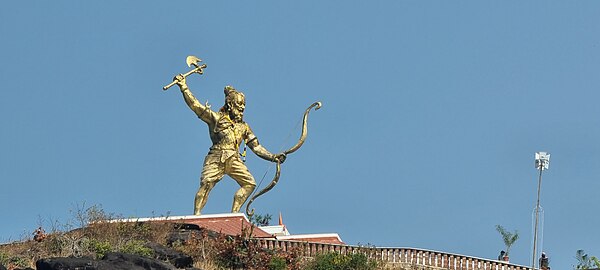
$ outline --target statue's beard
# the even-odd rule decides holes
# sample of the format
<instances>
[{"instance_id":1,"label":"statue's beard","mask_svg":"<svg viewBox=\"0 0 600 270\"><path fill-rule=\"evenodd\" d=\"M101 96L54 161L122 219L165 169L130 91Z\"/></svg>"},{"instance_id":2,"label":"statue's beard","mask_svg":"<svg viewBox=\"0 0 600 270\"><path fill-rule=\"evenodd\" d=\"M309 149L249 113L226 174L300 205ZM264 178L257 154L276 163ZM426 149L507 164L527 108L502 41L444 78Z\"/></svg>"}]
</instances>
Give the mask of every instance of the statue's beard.
<instances>
[{"instance_id":1,"label":"statue's beard","mask_svg":"<svg viewBox=\"0 0 600 270\"><path fill-rule=\"evenodd\" d=\"M231 109L229 113L231 119L236 122L242 122L243 117L243 113L238 111L239 110Z\"/></svg>"}]
</instances>

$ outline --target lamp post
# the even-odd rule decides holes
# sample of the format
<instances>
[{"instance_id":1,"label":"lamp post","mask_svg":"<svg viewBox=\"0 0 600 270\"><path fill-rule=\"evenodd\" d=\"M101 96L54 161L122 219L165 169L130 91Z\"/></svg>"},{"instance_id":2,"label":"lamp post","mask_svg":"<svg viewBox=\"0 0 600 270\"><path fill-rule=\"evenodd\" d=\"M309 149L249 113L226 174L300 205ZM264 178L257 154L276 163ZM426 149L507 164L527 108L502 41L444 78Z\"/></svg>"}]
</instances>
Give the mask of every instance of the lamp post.
<instances>
[{"instance_id":1,"label":"lamp post","mask_svg":"<svg viewBox=\"0 0 600 270\"><path fill-rule=\"evenodd\" d=\"M550 154L546 152L535 152L535 166L539 171L538 185L537 196L537 201L535 211L534 239L533 240L532 270L535 270L536 260L536 250L537 246L538 226L539 222L540 202L540 197L542 177L542 171L549 169L549 164Z\"/></svg>"}]
</instances>

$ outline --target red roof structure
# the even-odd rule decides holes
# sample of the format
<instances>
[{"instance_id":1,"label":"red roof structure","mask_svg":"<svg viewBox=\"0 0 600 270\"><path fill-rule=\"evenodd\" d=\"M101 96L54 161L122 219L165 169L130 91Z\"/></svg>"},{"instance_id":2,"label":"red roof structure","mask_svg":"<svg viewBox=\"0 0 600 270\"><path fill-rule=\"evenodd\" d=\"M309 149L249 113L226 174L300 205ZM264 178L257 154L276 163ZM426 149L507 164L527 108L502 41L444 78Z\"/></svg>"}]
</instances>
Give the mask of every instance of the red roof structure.
<instances>
[{"instance_id":1,"label":"red roof structure","mask_svg":"<svg viewBox=\"0 0 600 270\"><path fill-rule=\"evenodd\" d=\"M337 233L316 234L290 235L285 226L286 225L258 227L254 226L243 213L228 213L226 214L206 214L198 216L194 215L190 216L176 216L149 218L125 219L115 220L112 222L173 222L198 225L200 227L215 232L233 236L243 234L245 229L247 234L252 230L252 237L257 238L267 238L271 239L295 241L314 243L335 244L345 244ZM280 217L280 224L282 222Z\"/></svg>"},{"instance_id":2,"label":"red roof structure","mask_svg":"<svg viewBox=\"0 0 600 270\"><path fill-rule=\"evenodd\" d=\"M273 236L250 223L244 214L240 213L234 213L230 214L219 214L195 216L185 216L177 221L190 224L195 224L203 228L220 233L230 235L241 235L245 229L248 234L252 229L252 237L261 238L272 238Z\"/></svg>"},{"instance_id":3,"label":"red roof structure","mask_svg":"<svg viewBox=\"0 0 600 270\"><path fill-rule=\"evenodd\" d=\"M252 225L245 215L241 213L229 213L227 214L209 214L197 216L196 215L186 216L171 216L167 217L145 218L130 219L114 220L114 222L169 222L191 224L197 225L202 228L219 233L230 235L241 235L245 230L249 233L252 229L252 237L261 238L273 238L273 236L257 227Z\"/></svg>"}]
</instances>

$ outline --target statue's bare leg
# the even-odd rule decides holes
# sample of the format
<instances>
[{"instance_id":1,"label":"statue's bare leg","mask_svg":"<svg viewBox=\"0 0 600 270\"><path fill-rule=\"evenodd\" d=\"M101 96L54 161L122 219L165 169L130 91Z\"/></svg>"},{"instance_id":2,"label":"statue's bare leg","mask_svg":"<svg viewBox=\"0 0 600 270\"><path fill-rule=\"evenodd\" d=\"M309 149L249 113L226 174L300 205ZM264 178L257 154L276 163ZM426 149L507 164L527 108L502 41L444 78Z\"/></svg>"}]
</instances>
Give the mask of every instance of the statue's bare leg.
<instances>
[{"instance_id":1,"label":"statue's bare leg","mask_svg":"<svg viewBox=\"0 0 600 270\"><path fill-rule=\"evenodd\" d=\"M250 195L254 190L255 189L255 185L246 185L244 186L243 186L235 193L233 201L232 209L232 213L238 213L243 204L244 204Z\"/></svg>"},{"instance_id":2,"label":"statue's bare leg","mask_svg":"<svg viewBox=\"0 0 600 270\"><path fill-rule=\"evenodd\" d=\"M205 205L208 199L208 196L215 184L211 183L212 184L201 184L201 185L195 197L194 206L194 215L201 215L201 211Z\"/></svg>"},{"instance_id":3,"label":"statue's bare leg","mask_svg":"<svg viewBox=\"0 0 600 270\"><path fill-rule=\"evenodd\" d=\"M238 158L234 158L229 165L227 173L241 186L234 195L232 207L232 213L238 213L243 205L254 190L256 186L256 183L253 177L248 170L244 163Z\"/></svg>"},{"instance_id":4,"label":"statue's bare leg","mask_svg":"<svg viewBox=\"0 0 600 270\"><path fill-rule=\"evenodd\" d=\"M218 156L213 156L209 154L205 159L204 165L201 176L201 184L199 189L195 196L194 209L194 215L200 215L202 210L207 202L208 198L210 192L217 182L218 182L222 179L224 175L225 167L223 163L220 163Z\"/></svg>"}]
</instances>

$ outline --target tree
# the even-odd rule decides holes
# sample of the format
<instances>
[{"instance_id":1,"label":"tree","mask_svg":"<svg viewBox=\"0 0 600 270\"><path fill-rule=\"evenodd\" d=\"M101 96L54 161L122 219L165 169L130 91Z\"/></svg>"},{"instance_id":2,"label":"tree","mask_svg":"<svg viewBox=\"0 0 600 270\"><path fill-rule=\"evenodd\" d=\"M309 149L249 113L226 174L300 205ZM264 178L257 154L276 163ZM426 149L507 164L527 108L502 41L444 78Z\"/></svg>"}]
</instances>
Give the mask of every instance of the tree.
<instances>
[{"instance_id":1,"label":"tree","mask_svg":"<svg viewBox=\"0 0 600 270\"><path fill-rule=\"evenodd\" d=\"M600 260L594 256L590 256L583 251L585 250L577 250L575 258L578 260L578 264L575 267L575 269L580 270L585 270L592 269L595 267L596 269L600 269Z\"/></svg>"},{"instance_id":2,"label":"tree","mask_svg":"<svg viewBox=\"0 0 600 270\"><path fill-rule=\"evenodd\" d=\"M519 236L519 234L517 230L516 230L512 233L506 230L505 229L505 228L500 225L496 225L496 229L501 235L503 239L504 245L505 243L506 248L505 252L506 256L509 256L510 249L513 244L518 240Z\"/></svg>"},{"instance_id":3,"label":"tree","mask_svg":"<svg viewBox=\"0 0 600 270\"><path fill-rule=\"evenodd\" d=\"M272 218L273 217L269 214L262 215L258 214L257 214L250 217L250 222L255 225L258 226L268 226L270 221Z\"/></svg>"}]
</instances>

